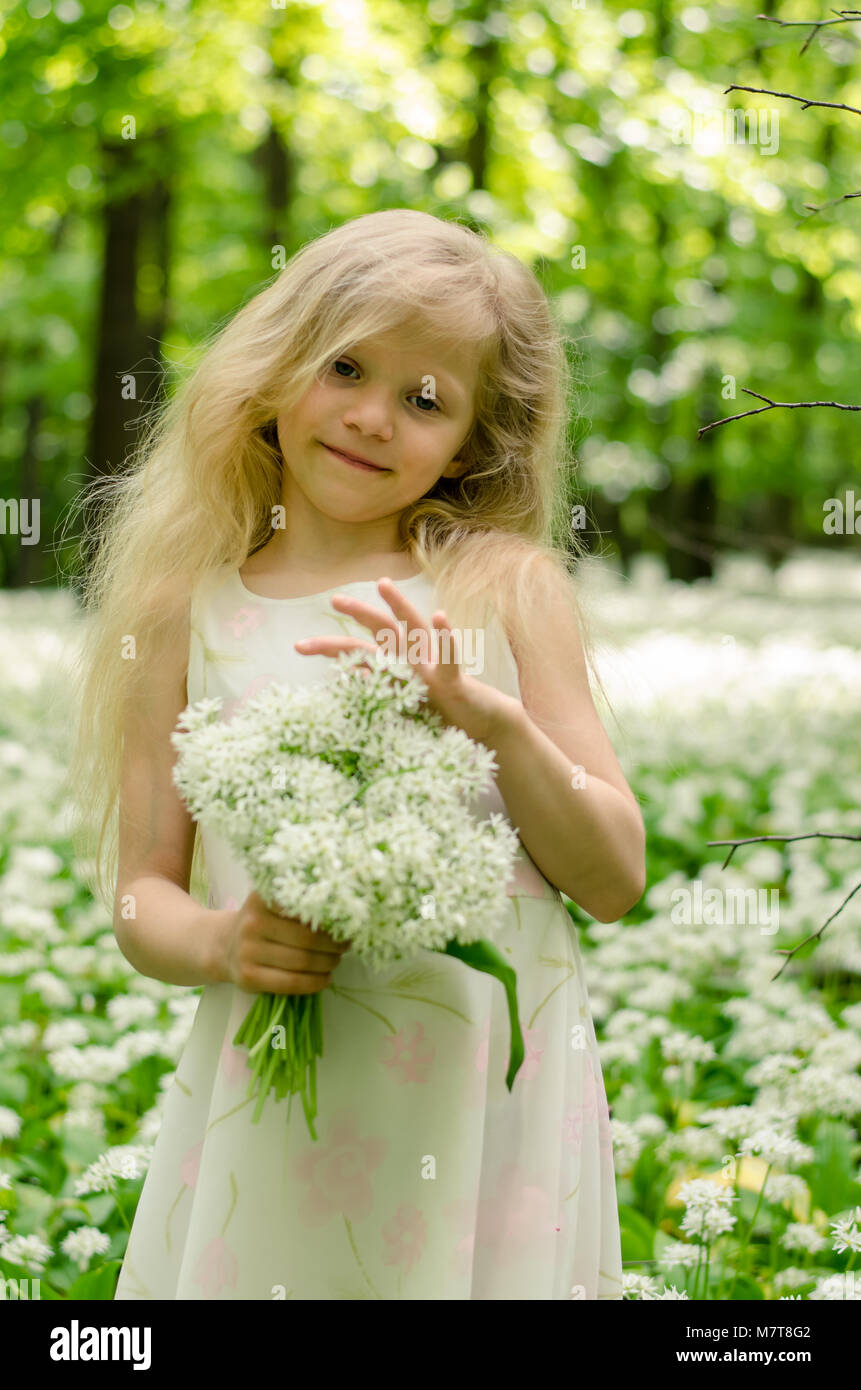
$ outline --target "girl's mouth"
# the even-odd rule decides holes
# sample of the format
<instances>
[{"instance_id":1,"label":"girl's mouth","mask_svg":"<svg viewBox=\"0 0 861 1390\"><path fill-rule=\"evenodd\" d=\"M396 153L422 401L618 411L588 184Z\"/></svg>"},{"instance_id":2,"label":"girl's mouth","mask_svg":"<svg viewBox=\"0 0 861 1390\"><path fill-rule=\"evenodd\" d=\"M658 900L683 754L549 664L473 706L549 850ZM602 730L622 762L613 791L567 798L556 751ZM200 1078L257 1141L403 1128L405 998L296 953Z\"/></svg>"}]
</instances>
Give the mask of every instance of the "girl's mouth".
<instances>
[{"instance_id":1,"label":"girl's mouth","mask_svg":"<svg viewBox=\"0 0 861 1390\"><path fill-rule=\"evenodd\" d=\"M387 472L391 470L360 462L343 454L336 450L324 444L323 446L331 454L344 463L354 468L369 472L378 473Z\"/></svg>"}]
</instances>

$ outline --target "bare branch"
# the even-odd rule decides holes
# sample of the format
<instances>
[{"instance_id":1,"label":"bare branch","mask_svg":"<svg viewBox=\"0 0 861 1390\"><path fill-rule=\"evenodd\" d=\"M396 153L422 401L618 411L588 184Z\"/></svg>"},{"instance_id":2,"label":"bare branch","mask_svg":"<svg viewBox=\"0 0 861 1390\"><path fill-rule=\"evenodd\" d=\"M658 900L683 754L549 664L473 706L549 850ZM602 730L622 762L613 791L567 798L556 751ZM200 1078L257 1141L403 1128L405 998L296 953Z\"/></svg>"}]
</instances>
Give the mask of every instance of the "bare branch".
<instances>
[{"instance_id":1,"label":"bare branch","mask_svg":"<svg viewBox=\"0 0 861 1390\"><path fill-rule=\"evenodd\" d=\"M861 109L852 107L842 103L836 103L804 98L794 94L747 86L733 84L726 89L724 94L737 90L770 95L802 102L802 110L814 106L843 110L856 114L861 115Z\"/></svg>"},{"instance_id":2,"label":"bare branch","mask_svg":"<svg viewBox=\"0 0 861 1390\"><path fill-rule=\"evenodd\" d=\"M721 867L725 868L729 863L736 848L752 843L761 842L790 842L813 838L838 839L854 841L861 841L861 834L852 834L816 831L795 835L760 835L737 840L723 840L706 842L708 846L716 846L729 845L733 846Z\"/></svg>"},{"instance_id":3,"label":"bare branch","mask_svg":"<svg viewBox=\"0 0 861 1390\"><path fill-rule=\"evenodd\" d=\"M831 200L827 202L819 207L813 205L805 204L804 206L811 211L811 217L827 208L845 200L861 197L861 191L853 193L847 194ZM803 223L812 219L810 218L802 218L794 225L797 227Z\"/></svg>"},{"instance_id":4,"label":"bare branch","mask_svg":"<svg viewBox=\"0 0 861 1390\"><path fill-rule=\"evenodd\" d=\"M772 978L772 982L778 978L792 957L810 941L819 939L827 926L843 909L861 887L861 881L858 882L836 910L816 932L811 934L792 948L777 948L778 953L785 954L786 959L781 967Z\"/></svg>"},{"instance_id":5,"label":"bare branch","mask_svg":"<svg viewBox=\"0 0 861 1390\"><path fill-rule=\"evenodd\" d=\"M861 834L853 834L818 831L789 836L779 835L760 835L737 840L723 840L706 842L710 846L732 845L721 869L727 867L736 849L745 844L776 841L785 843L814 838L836 839L854 841L861 841ZM819 939L827 926L835 919L851 899L861 888L860 880L816 933L811 933L793 948L777 948L777 953L786 955L786 959L781 967L772 978L772 982L778 978L792 957L810 941Z\"/></svg>"},{"instance_id":6,"label":"bare branch","mask_svg":"<svg viewBox=\"0 0 861 1390\"><path fill-rule=\"evenodd\" d=\"M812 20L783 20L770 15L760 14L756 16L757 19L776 23L782 27L811 27L811 32L805 40L799 54L803 55L812 40L816 35L819 29L846 22L857 22L861 17L861 11L844 10L842 11L832 10L838 17L834 19L816 21Z\"/></svg>"},{"instance_id":7,"label":"bare branch","mask_svg":"<svg viewBox=\"0 0 861 1390\"><path fill-rule=\"evenodd\" d=\"M712 429L729 422L767 411L773 408L806 408L829 407L852 411L861 411L861 405L856 405L822 401L800 402L776 402L748 388L742 388L742 390L758 399L766 401L766 405L736 415L712 422L698 430L697 439L701 438L705 433Z\"/></svg>"}]
</instances>

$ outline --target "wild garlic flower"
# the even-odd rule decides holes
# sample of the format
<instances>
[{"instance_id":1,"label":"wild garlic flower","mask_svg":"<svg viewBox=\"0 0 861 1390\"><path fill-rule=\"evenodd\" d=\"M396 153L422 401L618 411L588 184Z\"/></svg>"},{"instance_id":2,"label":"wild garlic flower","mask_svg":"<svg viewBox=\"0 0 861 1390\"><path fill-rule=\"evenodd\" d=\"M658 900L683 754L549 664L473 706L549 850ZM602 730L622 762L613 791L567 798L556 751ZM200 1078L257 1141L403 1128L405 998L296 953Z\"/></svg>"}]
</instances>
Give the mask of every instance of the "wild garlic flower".
<instances>
[{"instance_id":1,"label":"wild garlic flower","mask_svg":"<svg viewBox=\"0 0 861 1390\"><path fill-rule=\"evenodd\" d=\"M507 819L495 812L482 823L468 805L486 789L496 762L492 752L440 718L425 702L425 685L411 668L398 667L383 654L352 650L337 657L337 678L320 686L298 688L272 683L228 721L220 721L221 698L198 701L183 712L172 740L179 753L172 777L193 815L229 843L265 903L352 943L355 955L376 971L416 948L443 951L450 940L466 944L497 934L519 840Z\"/></svg>"}]
</instances>

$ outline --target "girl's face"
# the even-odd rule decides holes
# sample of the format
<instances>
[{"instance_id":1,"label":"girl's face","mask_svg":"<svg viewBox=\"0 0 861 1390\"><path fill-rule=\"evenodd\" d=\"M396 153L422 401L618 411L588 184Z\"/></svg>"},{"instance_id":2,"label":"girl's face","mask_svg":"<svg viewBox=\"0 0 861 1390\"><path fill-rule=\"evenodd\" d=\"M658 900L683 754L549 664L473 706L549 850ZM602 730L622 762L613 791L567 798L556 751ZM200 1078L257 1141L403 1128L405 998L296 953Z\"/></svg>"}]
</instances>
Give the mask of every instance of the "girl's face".
<instances>
[{"instance_id":1,"label":"girl's face","mask_svg":"<svg viewBox=\"0 0 861 1390\"><path fill-rule=\"evenodd\" d=\"M322 370L320 377L293 408L277 416L278 439L285 463L283 490L286 503L303 501L333 520L351 522L374 521L393 516L426 494L442 476L454 477L465 468L456 458L472 427L478 373L475 349L423 344L415 332L397 330L360 341ZM377 468L355 467L337 451L360 457Z\"/></svg>"}]
</instances>

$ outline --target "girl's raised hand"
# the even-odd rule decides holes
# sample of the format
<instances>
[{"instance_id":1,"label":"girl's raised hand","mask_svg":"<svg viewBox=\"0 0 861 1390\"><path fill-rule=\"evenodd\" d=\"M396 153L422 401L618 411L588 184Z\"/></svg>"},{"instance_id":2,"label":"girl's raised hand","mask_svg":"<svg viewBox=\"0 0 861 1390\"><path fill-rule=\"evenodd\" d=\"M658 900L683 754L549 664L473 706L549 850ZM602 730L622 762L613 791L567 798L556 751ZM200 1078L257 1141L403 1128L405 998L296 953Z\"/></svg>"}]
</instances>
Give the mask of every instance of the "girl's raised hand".
<instances>
[{"instance_id":1,"label":"girl's raised hand","mask_svg":"<svg viewBox=\"0 0 861 1390\"><path fill-rule=\"evenodd\" d=\"M421 614L405 597L389 578L378 580L380 594L398 620L394 625L390 614L352 597L336 594L330 601L337 610L345 613L367 628L378 640L382 633L398 642L398 660L402 660L399 643L404 639L398 624L406 625L406 657L426 686L428 703L439 713L445 723L459 727L471 738L491 748L520 704L512 698L466 674L458 660L454 636L440 644L438 634L453 631L443 610L433 613L433 632ZM376 652L378 644L358 637L322 636L295 642L299 654L337 656L340 652L361 648ZM410 652L416 649L428 660L419 660Z\"/></svg>"}]
</instances>

